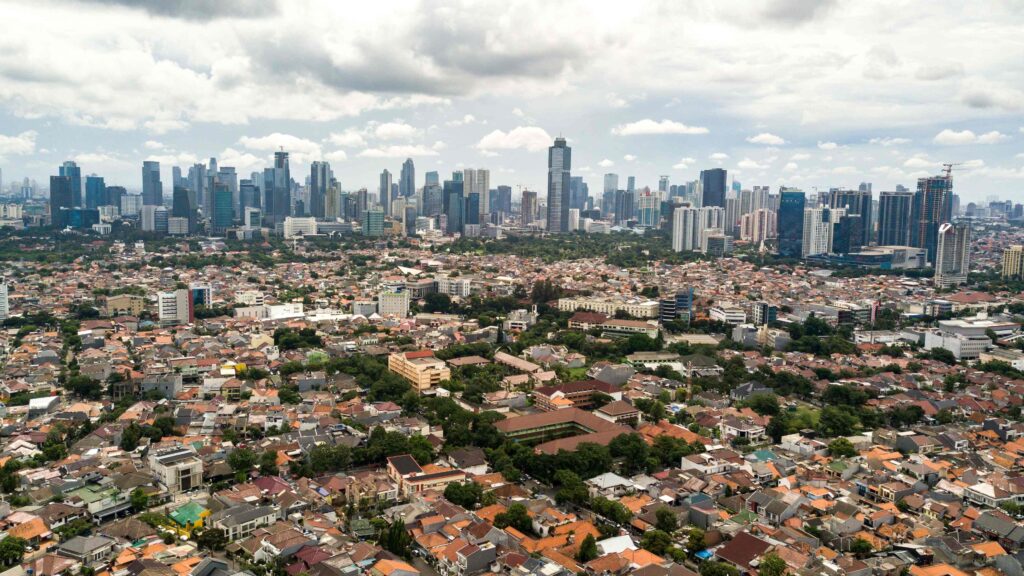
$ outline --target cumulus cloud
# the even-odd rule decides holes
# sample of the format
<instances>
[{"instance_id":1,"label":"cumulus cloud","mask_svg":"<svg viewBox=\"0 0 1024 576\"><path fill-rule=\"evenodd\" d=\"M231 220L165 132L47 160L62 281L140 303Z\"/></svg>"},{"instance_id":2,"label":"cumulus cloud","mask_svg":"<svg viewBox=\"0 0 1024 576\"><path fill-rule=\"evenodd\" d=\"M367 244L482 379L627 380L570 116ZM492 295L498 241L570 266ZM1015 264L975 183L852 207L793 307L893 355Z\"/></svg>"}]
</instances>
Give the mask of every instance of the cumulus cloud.
<instances>
[{"instance_id":1,"label":"cumulus cloud","mask_svg":"<svg viewBox=\"0 0 1024 576\"><path fill-rule=\"evenodd\" d=\"M227 17L238 18L248 18L268 16L278 12L277 0L85 0L91 3L122 7L142 10L154 16L177 18L192 20L209 20Z\"/></svg>"},{"instance_id":2,"label":"cumulus cloud","mask_svg":"<svg viewBox=\"0 0 1024 576\"><path fill-rule=\"evenodd\" d=\"M353 128L349 128L342 132L338 133L331 133L328 138L328 141L337 146L350 147L366 147L366 141L361 133L357 130Z\"/></svg>"},{"instance_id":3,"label":"cumulus cloud","mask_svg":"<svg viewBox=\"0 0 1024 576\"><path fill-rule=\"evenodd\" d=\"M292 135L275 132L269 135L261 137L254 137L244 136L239 139L239 144L251 150L270 152L275 152L280 150L302 154L319 155L321 149L320 145L313 141Z\"/></svg>"},{"instance_id":4,"label":"cumulus cloud","mask_svg":"<svg viewBox=\"0 0 1024 576\"><path fill-rule=\"evenodd\" d=\"M348 154L343 150L336 150L324 154L323 159L332 162L342 162L348 159Z\"/></svg>"},{"instance_id":5,"label":"cumulus cloud","mask_svg":"<svg viewBox=\"0 0 1024 576\"><path fill-rule=\"evenodd\" d=\"M360 152L357 156L367 158L401 158L421 156L437 156L438 152L433 148L421 145L393 145L374 148L369 148Z\"/></svg>"},{"instance_id":6,"label":"cumulus cloud","mask_svg":"<svg viewBox=\"0 0 1024 576\"><path fill-rule=\"evenodd\" d=\"M149 140L144 143L144 147L148 149L154 150L158 150L164 148L164 146L161 142Z\"/></svg>"},{"instance_id":7,"label":"cumulus cloud","mask_svg":"<svg viewBox=\"0 0 1024 576\"><path fill-rule=\"evenodd\" d=\"M950 129L944 129L933 138L933 143L944 145L988 144L995 144L1009 139L1010 137L997 131L992 131L981 134L976 134L970 130L966 130L958 131Z\"/></svg>"},{"instance_id":8,"label":"cumulus cloud","mask_svg":"<svg viewBox=\"0 0 1024 576\"><path fill-rule=\"evenodd\" d=\"M786 143L784 139L771 133L764 132L747 138L746 141L751 143L774 146L782 145Z\"/></svg>"},{"instance_id":9,"label":"cumulus cloud","mask_svg":"<svg viewBox=\"0 0 1024 576\"><path fill-rule=\"evenodd\" d=\"M910 143L910 139L898 137L878 137L869 139L869 144L878 145L885 147L904 145Z\"/></svg>"},{"instance_id":10,"label":"cumulus cloud","mask_svg":"<svg viewBox=\"0 0 1024 576\"><path fill-rule=\"evenodd\" d=\"M420 130L400 120L397 120L392 122L388 122L377 125L373 128L373 133L376 138L383 140L410 140L420 135Z\"/></svg>"},{"instance_id":11,"label":"cumulus cloud","mask_svg":"<svg viewBox=\"0 0 1024 576\"><path fill-rule=\"evenodd\" d=\"M910 169L932 169L940 166L940 163L934 160L929 159L926 155L921 154L917 154L904 161L903 166Z\"/></svg>"},{"instance_id":12,"label":"cumulus cloud","mask_svg":"<svg viewBox=\"0 0 1024 576\"><path fill-rule=\"evenodd\" d=\"M607 158L606 158L597 163L599 164L598 165L603 168L608 168L613 167L615 163L611 160Z\"/></svg>"},{"instance_id":13,"label":"cumulus cloud","mask_svg":"<svg viewBox=\"0 0 1024 576\"><path fill-rule=\"evenodd\" d=\"M806 153L796 153L792 155L790 159L793 160L797 161L806 160L810 158L810 154Z\"/></svg>"},{"instance_id":14,"label":"cumulus cloud","mask_svg":"<svg viewBox=\"0 0 1024 576\"><path fill-rule=\"evenodd\" d=\"M632 162L636 160L637 158L638 157L632 154L627 154L623 156L623 159L627 162Z\"/></svg>"},{"instance_id":15,"label":"cumulus cloud","mask_svg":"<svg viewBox=\"0 0 1024 576\"><path fill-rule=\"evenodd\" d=\"M19 134L11 136L0 134L0 156L11 155L24 155L34 153L36 146L37 132L33 131L26 131Z\"/></svg>"},{"instance_id":16,"label":"cumulus cloud","mask_svg":"<svg viewBox=\"0 0 1024 576\"><path fill-rule=\"evenodd\" d=\"M709 159L713 160L720 163L729 158L728 154L721 152L716 152L709 155Z\"/></svg>"},{"instance_id":17,"label":"cumulus cloud","mask_svg":"<svg viewBox=\"0 0 1024 576\"><path fill-rule=\"evenodd\" d=\"M798 164L794 162L788 162L783 168L783 172L790 173L795 172L798 168Z\"/></svg>"},{"instance_id":18,"label":"cumulus cloud","mask_svg":"<svg viewBox=\"0 0 1024 576\"><path fill-rule=\"evenodd\" d=\"M623 136L640 135L663 135L667 134L686 135L698 135L710 133L707 128L698 126L691 126L678 122L665 119L666 120L657 121L650 119L643 119L638 121L617 126L612 129L612 134Z\"/></svg>"},{"instance_id":19,"label":"cumulus cloud","mask_svg":"<svg viewBox=\"0 0 1024 576\"><path fill-rule=\"evenodd\" d=\"M768 164L763 164L749 158L745 158L736 164L738 168L746 170L762 170L768 168Z\"/></svg>"},{"instance_id":20,"label":"cumulus cloud","mask_svg":"<svg viewBox=\"0 0 1024 576\"><path fill-rule=\"evenodd\" d=\"M477 143L476 148L483 150L512 149L524 149L531 152L543 150L552 145L553 139L544 129L533 126L520 126L509 131L495 130L486 135Z\"/></svg>"},{"instance_id":21,"label":"cumulus cloud","mask_svg":"<svg viewBox=\"0 0 1024 576\"><path fill-rule=\"evenodd\" d=\"M685 157L680 159L677 163L673 165L673 169L680 170L688 170L690 166L696 163L696 159L689 157Z\"/></svg>"},{"instance_id":22,"label":"cumulus cloud","mask_svg":"<svg viewBox=\"0 0 1024 576\"><path fill-rule=\"evenodd\" d=\"M460 126L474 123L476 120L475 116L471 114L465 114L462 118L453 120L446 122L446 125L451 126Z\"/></svg>"},{"instance_id":23,"label":"cumulus cloud","mask_svg":"<svg viewBox=\"0 0 1024 576\"><path fill-rule=\"evenodd\" d=\"M143 128L149 132L156 135L162 135L171 132L184 130L189 127L189 123L181 120L167 119L155 119L143 122Z\"/></svg>"},{"instance_id":24,"label":"cumulus cloud","mask_svg":"<svg viewBox=\"0 0 1024 576\"><path fill-rule=\"evenodd\" d=\"M818 141L817 147L822 150L834 150L840 147L836 142L826 142Z\"/></svg>"}]
</instances>

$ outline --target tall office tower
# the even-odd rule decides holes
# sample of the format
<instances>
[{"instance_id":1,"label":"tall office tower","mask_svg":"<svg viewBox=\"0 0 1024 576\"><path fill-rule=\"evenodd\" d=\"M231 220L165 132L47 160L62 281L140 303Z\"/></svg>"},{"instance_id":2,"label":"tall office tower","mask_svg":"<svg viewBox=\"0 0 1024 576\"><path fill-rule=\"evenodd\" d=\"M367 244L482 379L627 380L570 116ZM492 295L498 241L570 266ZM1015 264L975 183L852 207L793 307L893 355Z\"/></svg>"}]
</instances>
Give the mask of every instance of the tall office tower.
<instances>
[{"instance_id":1,"label":"tall office tower","mask_svg":"<svg viewBox=\"0 0 1024 576\"><path fill-rule=\"evenodd\" d=\"M165 292L161 292L157 293L159 322L164 325L187 324L194 322L194 305L192 295L190 290L186 288L181 288L176 290Z\"/></svg>"},{"instance_id":2,"label":"tall office tower","mask_svg":"<svg viewBox=\"0 0 1024 576\"><path fill-rule=\"evenodd\" d=\"M435 217L442 213L444 202L442 196L442 187L436 184L427 184L423 190L423 208L422 206L423 215L430 217Z\"/></svg>"},{"instance_id":3,"label":"tall office tower","mask_svg":"<svg viewBox=\"0 0 1024 576\"><path fill-rule=\"evenodd\" d=\"M740 238L750 242L755 245L759 245L763 242L777 237L777 217L776 212L763 208L742 216L740 230Z\"/></svg>"},{"instance_id":4,"label":"tall office tower","mask_svg":"<svg viewBox=\"0 0 1024 576\"><path fill-rule=\"evenodd\" d=\"M242 218L240 192L238 178L235 168L223 166L218 169L217 176L217 180L226 186L231 194L232 202L232 219L238 219Z\"/></svg>"},{"instance_id":5,"label":"tall office tower","mask_svg":"<svg viewBox=\"0 0 1024 576\"><path fill-rule=\"evenodd\" d=\"M586 200L583 190L585 185L582 177L576 176L570 178L569 191L569 203L570 209L580 209L585 206Z\"/></svg>"},{"instance_id":6,"label":"tall office tower","mask_svg":"<svg viewBox=\"0 0 1024 576\"><path fill-rule=\"evenodd\" d=\"M8 284L5 282L0 283L0 321L8 319L9 313Z\"/></svg>"},{"instance_id":7,"label":"tall office tower","mask_svg":"<svg viewBox=\"0 0 1024 576\"><path fill-rule=\"evenodd\" d=\"M614 223L622 226L634 218L635 200L635 193L631 191L621 190L615 191L614 210L615 216Z\"/></svg>"},{"instance_id":8,"label":"tall office tower","mask_svg":"<svg viewBox=\"0 0 1024 576\"><path fill-rule=\"evenodd\" d=\"M165 207L161 205L147 205L143 204L141 208L140 217L140 226L143 231L164 234L168 233L169 225L169 214Z\"/></svg>"},{"instance_id":9,"label":"tall office tower","mask_svg":"<svg viewBox=\"0 0 1024 576\"><path fill-rule=\"evenodd\" d=\"M879 199L878 232L878 246L909 246L911 233L911 209L914 194L910 192L881 192Z\"/></svg>"},{"instance_id":10,"label":"tall office tower","mask_svg":"<svg viewBox=\"0 0 1024 576\"><path fill-rule=\"evenodd\" d=\"M183 180L181 168L178 166L172 166L172 193L174 188L182 185Z\"/></svg>"},{"instance_id":11,"label":"tall office tower","mask_svg":"<svg viewBox=\"0 0 1024 576\"><path fill-rule=\"evenodd\" d=\"M618 189L618 175L613 173L608 173L604 175L604 182L602 196L602 202L601 209L603 217L607 218L614 210L615 194Z\"/></svg>"},{"instance_id":12,"label":"tall office tower","mask_svg":"<svg viewBox=\"0 0 1024 576\"><path fill-rule=\"evenodd\" d=\"M264 200L263 210L265 218L269 220L272 225L283 223L286 218L291 215L291 209L292 201L289 156L287 152L280 151L274 153L274 166L264 170L264 184L263 188Z\"/></svg>"},{"instance_id":13,"label":"tall office tower","mask_svg":"<svg viewBox=\"0 0 1024 576\"><path fill-rule=\"evenodd\" d=\"M568 193L571 168L571 149L564 138L558 136L549 150L548 158L547 221L547 232L556 234L566 232L568 228L569 191Z\"/></svg>"},{"instance_id":14,"label":"tall office tower","mask_svg":"<svg viewBox=\"0 0 1024 576\"><path fill-rule=\"evenodd\" d=\"M407 158L402 165L399 182L399 189L398 196L407 198L415 196L416 191L415 178L415 170L412 158Z\"/></svg>"},{"instance_id":15,"label":"tall office tower","mask_svg":"<svg viewBox=\"0 0 1024 576\"><path fill-rule=\"evenodd\" d=\"M144 161L142 169L142 199L144 205L163 205L163 196L162 183L160 179L160 163L155 161Z\"/></svg>"},{"instance_id":16,"label":"tall office tower","mask_svg":"<svg viewBox=\"0 0 1024 576\"><path fill-rule=\"evenodd\" d=\"M120 211L121 204L121 200L127 193L126 188L119 186L105 186L105 193L107 205L116 206Z\"/></svg>"},{"instance_id":17,"label":"tall office tower","mask_svg":"<svg viewBox=\"0 0 1024 576\"><path fill-rule=\"evenodd\" d=\"M838 254L847 254L859 252L862 247L863 231L864 223L863 218L859 215L846 214L840 217L835 225L834 230L831 252Z\"/></svg>"},{"instance_id":18,"label":"tall office tower","mask_svg":"<svg viewBox=\"0 0 1024 576\"><path fill-rule=\"evenodd\" d=\"M525 190L522 192L520 212L522 224L525 226L532 224L536 219L538 212L538 203L537 192L533 191Z\"/></svg>"},{"instance_id":19,"label":"tall office tower","mask_svg":"<svg viewBox=\"0 0 1024 576\"><path fill-rule=\"evenodd\" d=\"M870 194L872 191L872 183L868 182L862 182L859 186L858 190L862 192L866 192Z\"/></svg>"},{"instance_id":20,"label":"tall office tower","mask_svg":"<svg viewBox=\"0 0 1024 576\"><path fill-rule=\"evenodd\" d=\"M751 195L751 212L761 209L768 209L772 210L776 209L770 205L770 191L769 186L754 186Z\"/></svg>"},{"instance_id":21,"label":"tall office tower","mask_svg":"<svg viewBox=\"0 0 1024 576\"><path fill-rule=\"evenodd\" d=\"M379 194L378 199L384 213L386 215L390 214L392 181L392 174L386 169L381 172L379 179L379 184L378 188Z\"/></svg>"},{"instance_id":22,"label":"tall office tower","mask_svg":"<svg viewBox=\"0 0 1024 576\"><path fill-rule=\"evenodd\" d=\"M636 198L636 213L638 226L652 228L656 227L660 224L661 208L661 203L658 197L652 193L642 194Z\"/></svg>"},{"instance_id":23,"label":"tall office tower","mask_svg":"<svg viewBox=\"0 0 1024 576\"><path fill-rule=\"evenodd\" d=\"M726 223L726 213L724 208L710 206L698 208L698 217L697 242L700 250L704 251L707 247L705 242L707 237L705 233L710 230L714 230L723 231Z\"/></svg>"},{"instance_id":24,"label":"tall office tower","mask_svg":"<svg viewBox=\"0 0 1024 576\"><path fill-rule=\"evenodd\" d=\"M500 185L496 188L498 203L498 211L502 212L506 215L510 215L512 212L512 190L511 186L504 185Z\"/></svg>"},{"instance_id":25,"label":"tall office tower","mask_svg":"<svg viewBox=\"0 0 1024 576\"><path fill-rule=\"evenodd\" d=\"M828 196L828 206L832 208L845 208L847 215L857 215L861 217L861 236L860 245L865 246L870 244L872 237L872 230L870 224L872 220L872 196L870 191L856 190L831 190Z\"/></svg>"},{"instance_id":26,"label":"tall office tower","mask_svg":"<svg viewBox=\"0 0 1024 576\"><path fill-rule=\"evenodd\" d=\"M752 307L753 317L753 322L755 326L770 324L777 321L777 315L778 311L777 307L766 302L758 302Z\"/></svg>"},{"instance_id":27,"label":"tall office tower","mask_svg":"<svg viewBox=\"0 0 1024 576\"><path fill-rule=\"evenodd\" d=\"M479 195L479 214L488 214L493 211L490 206L489 193L490 187L489 174L489 170L485 169L470 169L463 170L464 185L464 195L467 199L471 193ZM468 213L466 213L466 223L470 223Z\"/></svg>"},{"instance_id":28,"label":"tall office tower","mask_svg":"<svg viewBox=\"0 0 1024 576\"><path fill-rule=\"evenodd\" d=\"M481 222L480 217L480 207L481 199L480 194L475 192L464 195L465 201L465 207L463 213L463 221L464 225L474 225L479 226Z\"/></svg>"},{"instance_id":29,"label":"tall office tower","mask_svg":"<svg viewBox=\"0 0 1024 576\"><path fill-rule=\"evenodd\" d=\"M753 205L753 193L751 190L743 189L738 194L738 216L741 217L744 215L748 214L754 210Z\"/></svg>"},{"instance_id":30,"label":"tall office tower","mask_svg":"<svg viewBox=\"0 0 1024 576\"><path fill-rule=\"evenodd\" d=\"M1005 248L1002 258L1002 278L1024 278L1024 246L1020 245L1016 245Z\"/></svg>"},{"instance_id":31,"label":"tall office tower","mask_svg":"<svg viewBox=\"0 0 1024 576\"><path fill-rule=\"evenodd\" d=\"M194 232L197 224L197 219L193 202L193 196L191 190L183 186L174 186L172 193L172 202L171 217L187 219L188 225L188 233Z\"/></svg>"},{"instance_id":32,"label":"tall office tower","mask_svg":"<svg viewBox=\"0 0 1024 576\"><path fill-rule=\"evenodd\" d=\"M383 236L384 211L378 207L369 207L363 212L361 222L361 232L363 236L378 237Z\"/></svg>"},{"instance_id":33,"label":"tall office tower","mask_svg":"<svg viewBox=\"0 0 1024 576\"><path fill-rule=\"evenodd\" d=\"M451 235L463 232L463 227L465 223L464 216L465 203L464 188L465 181L446 180L444 184L443 212L446 218L446 226L445 233Z\"/></svg>"},{"instance_id":34,"label":"tall office tower","mask_svg":"<svg viewBox=\"0 0 1024 576\"><path fill-rule=\"evenodd\" d=\"M725 207L727 175L727 171L720 168L701 170L699 183L700 195L700 206L710 206Z\"/></svg>"},{"instance_id":35,"label":"tall office tower","mask_svg":"<svg viewBox=\"0 0 1024 576\"><path fill-rule=\"evenodd\" d=\"M99 206L104 205L108 205L109 201L107 196L104 178L94 175L86 176L85 207L89 209L95 209Z\"/></svg>"},{"instance_id":36,"label":"tall office tower","mask_svg":"<svg viewBox=\"0 0 1024 576\"><path fill-rule=\"evenodd\" d=\"M121 195L120 210L120 214L123 216L137 216L141 212L142 202L142 196L138 194L126 194Z\"/></svg>"},{"instance_id":37,"label":"tall office tower","mask_svg":"<svg viewBox=\"0 0 1024 576\"><path fill-rule=\"evenodd\" d=\"M635 192L636 190L635 180L635 176L627 176L627 183L626 190L630 192Z\"/></svg>"},{"instance_id":38,"label":"tall office tower","mask_svg":"<svg viewBox=\"0 0 1024 576\"><path fill-rule=\"evenodd\" d=\"M438 173L437 171L428 171L425 175L425 186L435 185L440 186L441 184Z\"/></svg>"},{"instance_id":39,"label":"tall office tower","mask_svg":"<svg viewBox=\"0 0 1024 576\"><path fill-rule=\"evenodd\" d=\"M327 198L330 191L330 187L333 177L329 163L322 161L315 161L311 163L311 169L309 187L309 211L311 216L322 220L327 217Z\"/></svg>"},{"instance_id":40,"label":"tall office tower","mask_svg":"<svg viewBox=\"0 0 1024 576\"><path fill-rule=\"evenodd\" d=\"M845 208L835 208L816 207L805 209L802 230L803 235L801 256L805 257L823 254L832 253L835 228L840 218L845 215Z\"/></svg>"},{"instance_id":41,"label":"tall office tower","mask_svg":"<svg viewBox=\"0 0 1024 576\"><path fill-rule=\"evenodd\" d=\"M669 176L663 175L659 177L658 191L667 194L669 190Z\"/></svg>"},{"instance_id":42,"label":"tall office tower","mask_svg":"<svg viewBox=\"0 0 1024 576\"><path fill-rule=\"evenodd\" d=\"M81 169L74 161L65 161L59 169L59 175L64 176L69 178L70 185L71 199L70 207L78 207L82 205L82 190Z\"/></svg>"},{"instance_id":43,"label":"tall office tower","mask_svg":"<svg viewBox=\"0 0 1024 576\"><path fill-rule=\"evenodd\" d=\"M223 182L215 183L212 191L213 205L213 209L210 221L212 229L215 233L224 233L232 224L234 215L233 206L233 200L230 188Z\"/></svg>"},{"instance_id":44,"label":"tall office tower","mask_svg":"<svg viewBox=\"0 0 1024 576\"><path fill-rule=\"evenodd\" d=\"M914 194L911 206L911 224L910 245L926 249L928 261L933 264L936 259L938 231L940 225L951 220L953 211L952 182L950 175L919 178L917 188Z\"/></svg>"},{"instance_id":45,"label":"tall office tower","mask_svg":"<svg viewBox=\"0 0 1024 576\"><path fill-rule=\"evenodd\" d=\"M954 224L947 222L940 225L937 238L937 251L934 282L937 287L944 288L958 286L967 282L970 263L970 243L971 229L969 224Z\"/></svg>"},{"instance_id":46,"label":"tall office tower","mask_svg":"<svg viewBox=\"0 0 1024 576\"><path fill-rule=\"evenodd\" d=\"M780 193L779 210L777 215L779 243L778 252L780 256L788 258L800 258L802 253L804 212L806 203L805 193L801 191L784 191Z\"/></svg>"},{"instance_id":47,"label":"tall office tower","mask_svg":"<svg viewBox=\"0 0 1024 576\"><path fill-rule=\"evenodd\" d=\"M677 252L696 250L699 245L699 232L697 232L699 220L699 209L688 206L680 206L675 208L672 217L672 249Z\"/></svg>"},{"instance_id":48,"label":"tall office tower","mask_svg":"<svg viewBox=\"0 0 1024 576\"><path fill-rule=\"evenodd\" d=\"M726 198L724 210L725 214L723 229L723 233L730 236L736 236L738 229L741 215L739 199L734 192L729 191Z\"/></svg>"},{"instance_id":49,"label":"tall office tower","mask_svg":"<svg viewBox=\"0 0 1024 576\"><path fill-rule=\"evenodd\" d=\"M187 179L188 179L188 185L194 193L194 197L196 201L196 208L205 207L206 197L207 173L207 169L205 165L201 163L197 163L189 168Z\"/></svg>"},{"instance_id":50,"label":"tall office tower","mask_svg":"<svg viewBox=\"0 0 1024 576\"><path fill-rule=\"evenodd\" d=\"M51 223L55 228L61 229L65 228L67 224L64 209L69 209L73 207L72 184L71 176L50 176L50 191L49 204Z\"/></svg>"},{"instance_id":51,"label":"tall office tower","mask_svg":"<svg viewBox=\"0 0 1024 576\"><path fill-rule=\"evenodd\" d=\"M259 196L260 192L256 182L250 179L244 179L239 182L239 197L242 214L244 216L246 208L255 207L260 207Z\"/></svg>"}]
</instances>

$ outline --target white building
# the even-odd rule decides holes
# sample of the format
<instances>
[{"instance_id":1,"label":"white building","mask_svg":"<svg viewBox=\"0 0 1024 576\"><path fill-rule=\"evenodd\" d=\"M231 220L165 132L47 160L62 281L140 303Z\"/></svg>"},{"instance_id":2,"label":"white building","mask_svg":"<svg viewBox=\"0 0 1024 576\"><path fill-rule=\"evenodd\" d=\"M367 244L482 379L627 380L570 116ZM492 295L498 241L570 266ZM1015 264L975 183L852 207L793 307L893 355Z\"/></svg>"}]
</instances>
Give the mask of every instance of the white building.
<instances>
[{"instance_id":1,"label":"white building","mask_svg":"<svg viewBox=\"0 0 1024 576\"><path fill-rule=\"evenodd\" d=\"M234 293L234 298L235 302L247 306L263 306L265 303L265 296L261 291L253 290L248 290Z\"/></svg>"},{"instance_id":2,"label":"white building","mask_svg":"<svg viewBox=\"0 0 1024 576\"><path fill-rule=\"evenodd\" d=\"M164 206L144 205L141 210L141 229L147 232L168 233L168 222L169 214L167 210Z\"/></svg>"},{"instance_id":3,"label":"white building","mask_svg":"<svg viewBox=\"0 0 1024 576\"><path fill-rule=\"evenodd\" d=\"M434 278L437 285L437 292L451 296L468 297L472 291L472 279L463 277L452 277L445 275L440 275Z\"/></svg>"},{"instance_id":4,"label":"white building","mask_svg":"<svg viewBox=\"0 0 1024 576\"><path fill-rule=\"evenodd\" d=\"M845 213L845 209L820 207L805 209L804 214L802 250L802 257L831 253L833 242L835 225Z\"/></svg>"},{"instance_id":5,"label":"white building","mask_svg":"<svg viewBox=\"0 0 1024 576\"><path fill-rule=\"evenodd\" d=\"M157 300L159 319L160 323L165 325L182 324L188 324L194 321L194 309L190 289L178 289L171 291L157 293Z\"/></svg>"},{"instance_id":6,"label":"white building","mask_svg":"<svg viewBox=\"0 0 1024 576\"><path fill-rule=\"evenodd\" d=\"M772 239L777 237L777 216L774 211L762 208L746 214L741 217L740 238L755 244L759 244L765 240Z\"/></svg>"},{"instance_id":7,"label":"white building","mask_svg":"<svg viewBox=\"0 0 1024 576\"><path fill-rule=\"evenodd\" d=\"M945 288L956 286L966 283L969 269L970 257L970 236L971 230L969 225L944 223L939 228L938 233L934 282L936 287Z\"/></svg>"},{"instance_id":8,"label":"white building","mask_svg":"<svg viewBox=\"0 0 1024 576\"><path fill-rule=\"evenodd\" d=\"M283 224L283 236L286 238L292 238L298 236L311 236L317 234L317 222L315 217L286 217Z\"/></svg>"},{"instance_id":9,"label":"white building","mask_svg":"<svg viewBox=\"0 0 1024 576\"><path fill-rule=\"evenodd\" d=\"M382 317L393 316L404 318L408 316L410 303L409 294L406 292L385 292L378 295L378 309L379 313Z\"/></svg>"},{"instance_id":10,"label":"white building","mask_svg":"<svg viewBox=\"0 0 1024 576\"><path fill-rule=\"evenodd\" d=\"M0 283L0 320L4 320L8 318L9 314L8 285L7 283Z\"/></svg>"},{"instance_id":11,"label":"white building","mask_svg":"<svg viewBox=\"0 0 1024 576\"><path fill-rule=\"evenodd\" d=\"M709 316L711 320L737 325L742 324L746 322L746 312L741 308L729 305L720 305L710 308L709 312Z\"/></svg>"}]
</instances>

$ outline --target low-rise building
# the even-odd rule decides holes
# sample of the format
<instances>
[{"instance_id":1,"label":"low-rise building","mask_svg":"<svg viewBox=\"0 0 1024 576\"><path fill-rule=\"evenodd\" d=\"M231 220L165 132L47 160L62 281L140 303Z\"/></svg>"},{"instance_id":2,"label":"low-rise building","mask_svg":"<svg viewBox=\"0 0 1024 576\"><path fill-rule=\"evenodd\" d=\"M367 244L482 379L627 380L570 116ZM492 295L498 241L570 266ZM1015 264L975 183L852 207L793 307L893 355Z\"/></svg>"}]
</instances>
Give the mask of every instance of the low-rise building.
<instances>
[{"instance_id":1,"label":"low-rise building","mask_svg":"<svg viewBox=\"0 0 1024 576\"><path fill-rule=\"evenodd\" d=\"M411 383L415 389L421 392L437 386L443 381L449 380L451 376L450 370L444 361L437 359L432 351L428 350L395 353L389 356L388 363L389 370L397 374Z\"/></svg>"}]
</instances>

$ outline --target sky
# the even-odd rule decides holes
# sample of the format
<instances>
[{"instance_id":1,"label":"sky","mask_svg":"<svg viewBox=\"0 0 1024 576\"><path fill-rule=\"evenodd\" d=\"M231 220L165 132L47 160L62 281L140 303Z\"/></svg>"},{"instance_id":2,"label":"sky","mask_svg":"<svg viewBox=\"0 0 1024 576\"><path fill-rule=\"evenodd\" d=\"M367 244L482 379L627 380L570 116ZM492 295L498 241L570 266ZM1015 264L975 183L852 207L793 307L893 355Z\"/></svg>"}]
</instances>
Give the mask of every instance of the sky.
<instances>
[{"instance_id":1,"label":"sky","mask_svg":"<svg viewBox=\"0 0 1024 576\"><path fill-rule=\"evenodd\" d=\"M1024 199L1024 1L678 0L625 2L526 0L341 2L317 0L0 0L0 164L5 182L27 176L45 183L68 158L112 184L140 190L142 160L160 160L168 195L171 165L187 166L212 156L244 175L268 165L275 149L290 151L293 178L302 182L313 160L327 160L345 190L375 189L381 169L397 174L405 157L414 159L419 187L427 170L491 169L491 183L546 189L546 149L561 134L573 149L572 172L588 181L592 195L600 193L604 172L636 176L638 185L655 187L662 174L674 184L696 179L703 168L722 167L744 185L798 186L809 192L872 182L876 193L941 171L941 163L954 162L955 190L966 200Z\"/></svg>"}]
</instances>

